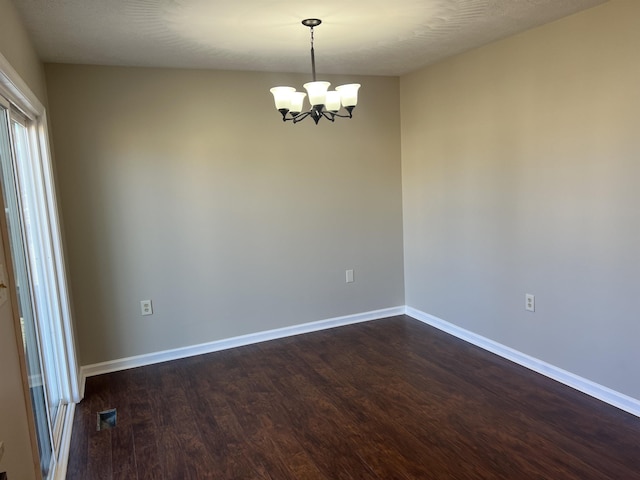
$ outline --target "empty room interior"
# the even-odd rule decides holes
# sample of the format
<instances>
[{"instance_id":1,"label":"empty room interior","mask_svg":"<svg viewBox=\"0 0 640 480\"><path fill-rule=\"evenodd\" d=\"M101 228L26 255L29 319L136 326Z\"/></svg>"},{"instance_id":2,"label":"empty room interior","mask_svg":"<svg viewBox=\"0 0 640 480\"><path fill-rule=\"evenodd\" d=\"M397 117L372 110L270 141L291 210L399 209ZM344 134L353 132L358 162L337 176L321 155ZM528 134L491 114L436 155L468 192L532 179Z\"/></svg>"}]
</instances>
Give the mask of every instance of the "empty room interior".
<instances>
[{"instance_id":1,"label":"empty room interior","mask_svg":"<svg viewBox=\"0 0 640 480\"><path fill-rule=\"evenodd\" d=\"M3 200L0 283L0 477L10 480L81 479L640 479L640 208L640 0L458 0L222 2L217 0L0 0L0 151ZM308 93L301 108L291 91Z\"/></svg>"}]
</instances>

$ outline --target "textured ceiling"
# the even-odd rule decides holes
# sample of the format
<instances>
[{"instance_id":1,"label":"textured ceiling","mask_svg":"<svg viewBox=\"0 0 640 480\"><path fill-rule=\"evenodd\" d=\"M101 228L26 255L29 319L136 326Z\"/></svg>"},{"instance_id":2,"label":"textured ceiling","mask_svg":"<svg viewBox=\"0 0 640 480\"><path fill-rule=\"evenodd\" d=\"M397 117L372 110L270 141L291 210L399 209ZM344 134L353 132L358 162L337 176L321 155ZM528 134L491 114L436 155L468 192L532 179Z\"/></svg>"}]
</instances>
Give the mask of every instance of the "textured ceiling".
<instances>
[{"instance_id":1,"label":"textured ceiling","mask_svg":"<svg viewBox=\"0 0 640 480\"><path fill-rule=\"evenodd\" d=\"M608 0L14 0L34 40L39 54L45 62L86 64L302 72L309 71L309 29L299 24L303 18L322 18L323 24L314 30L318 72L384 75L401 75L441 59L606 2Z\"/></svg>"}]
</instances>

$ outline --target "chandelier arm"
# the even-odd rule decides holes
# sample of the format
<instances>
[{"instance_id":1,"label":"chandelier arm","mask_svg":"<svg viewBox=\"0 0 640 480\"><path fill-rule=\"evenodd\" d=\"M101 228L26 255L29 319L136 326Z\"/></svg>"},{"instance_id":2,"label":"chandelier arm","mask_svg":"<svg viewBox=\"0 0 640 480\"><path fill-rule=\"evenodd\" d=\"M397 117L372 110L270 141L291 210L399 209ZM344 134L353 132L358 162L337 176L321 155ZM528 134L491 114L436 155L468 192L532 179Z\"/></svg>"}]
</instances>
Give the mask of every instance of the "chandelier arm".
<instances>
[{"instance_id":1,"label":"chandelier arm","mask_svg":"<svg viewBox=\"0 0 640 480\"><path fill-rule=\"evenodd\" d=\"M289 111L283 113L283 122L291 121L295 124L300 122L307 118L307 117L311 117L314 121L317 124L322 117L334 123L336 117L343 118L352 118L351 112L349 110L348 114L341 114L337 112L315 109L313 108L307 111L299 113L295 116Z\"/></svg>"},{"instance_id":2,"label":"chandelier arm","mask_svg":"<svg viewBox=\"0 0 640 480\"><path fill-rule=\"evenodd\" d=\"M289 119L289 120L293 120L293 122L294 124L299 122L303 120L308 117L311 113L311 111L307 111L296 115L296 116Z\"/></svg>"},{"instance_id":3,"label":"chandelier arm","mask_svg":"<svg viewBox=\"0 0 640 480\"><path fill-rule=\"evenodd\" d=\"M322 111L322 114L324 117L334 123L336 114L332 112L324 111Z\"/></svg>"},{"instance_id":4,"label":"chandelier arm","mask_svg":"<svg viewBox=\"0 0 640 480\"><path fill-rule=\"evenodd\" d=\"M332 114L336 117L345 118L352 118L352 116L351 112L348 112L348 114L341 114L336 112L336 113Z\"/></svg>"}]
</instances>

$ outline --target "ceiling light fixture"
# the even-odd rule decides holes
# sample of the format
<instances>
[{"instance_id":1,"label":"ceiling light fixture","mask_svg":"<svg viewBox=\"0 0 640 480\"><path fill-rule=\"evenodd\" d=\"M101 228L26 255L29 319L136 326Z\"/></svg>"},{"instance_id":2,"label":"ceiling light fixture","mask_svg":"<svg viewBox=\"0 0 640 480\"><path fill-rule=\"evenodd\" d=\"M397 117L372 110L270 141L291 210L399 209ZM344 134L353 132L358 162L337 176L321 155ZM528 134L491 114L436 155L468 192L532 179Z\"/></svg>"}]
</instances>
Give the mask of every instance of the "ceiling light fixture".
<instances>
[{"instance_id":1,"label":"ceiling light fixture","mask_svg":"<svg viewBox=\"0 0 640 480\"><path fill-rule=\"evenodd\" d=\"M324 81L316 81L316 74L314 44L314 28L323 22L319 19L305 19L301 23L305 26L310 28L311 46L311 60L313 81L303 85L309 96L312 109L302 112L304 99L307 94L303 92L297 92L295 88L286 86L280 86L269 89L274 97L276 107L282 115L283 121L291 121L295 124L310 116L317 123L323 117L333 122L336 117L345 118L352 118L352 112L357 104L359 84L349 84L338 86L335 91L327 91L331 83ZM346 113L340 113L341 107L345 108Z\"/></svg>"}]
</instances>

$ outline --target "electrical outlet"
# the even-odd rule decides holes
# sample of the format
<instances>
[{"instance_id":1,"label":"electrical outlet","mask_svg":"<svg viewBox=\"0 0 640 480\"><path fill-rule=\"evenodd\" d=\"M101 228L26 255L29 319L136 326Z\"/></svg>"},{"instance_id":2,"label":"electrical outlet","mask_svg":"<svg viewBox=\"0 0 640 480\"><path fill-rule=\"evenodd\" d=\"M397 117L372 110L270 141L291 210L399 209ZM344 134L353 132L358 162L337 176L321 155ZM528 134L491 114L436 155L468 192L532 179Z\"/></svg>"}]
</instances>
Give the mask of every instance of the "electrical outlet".
<instances>
[{"instance_id":1,"label":"electrical outlet","mask_svg":"<svg viewBox=\"0 0 640 480\"><path fill-rule=\"evenodd\" d=\"M346 283L353 283L354 281L354 270L352 269L348 269L350 270L346 270Z\"/></svg>"},{"instance_id":2,"label":"electrical outlet","mask_svg":"<svg viewBox=\"0 0 640 480\"><path fill-rule=\"evenodd\" d=\"M525 294L525 310L528 311L535 312L535 296L531 294Z\"/></svg>"},{"instance_id":3,"label":"electrical outlet","mask_svg":"<svg viewBox=\"0 0 640 480\"><path fill-rule=\"evenodd\" d=\"M151 300L142 300L141 302L140 300L141 314L142 316L153 315L152 302Z\"/></svg>"}]
</instances>

